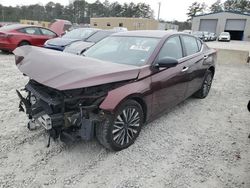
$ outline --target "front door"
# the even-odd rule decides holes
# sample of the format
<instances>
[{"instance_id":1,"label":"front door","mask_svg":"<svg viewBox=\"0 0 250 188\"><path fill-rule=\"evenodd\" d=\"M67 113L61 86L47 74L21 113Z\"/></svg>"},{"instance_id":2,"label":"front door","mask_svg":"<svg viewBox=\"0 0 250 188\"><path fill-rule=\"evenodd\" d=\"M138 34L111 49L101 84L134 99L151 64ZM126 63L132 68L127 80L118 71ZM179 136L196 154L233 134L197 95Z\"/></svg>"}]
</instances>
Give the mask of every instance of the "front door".
<instances>
[{"instance_id":1,"label":"front door","mask_svg":"<svg viewBox=\"0 0 250 188\"><path fill-rule=\"evenodd\" d=\"M160 59L164 57L172 57L177 59L181 62L176 67L168 68L160 68L152 77L152 84L151 86L154 92L153 95L152 115L156 115L162 112L171 108L183 100L184 100L187 87L187 73L188 69L186 63L181 61L184 56L183 50L180 37L177 35L170 38L168 38L160 51L157 58Z\"/></svg>"}]
</instances>

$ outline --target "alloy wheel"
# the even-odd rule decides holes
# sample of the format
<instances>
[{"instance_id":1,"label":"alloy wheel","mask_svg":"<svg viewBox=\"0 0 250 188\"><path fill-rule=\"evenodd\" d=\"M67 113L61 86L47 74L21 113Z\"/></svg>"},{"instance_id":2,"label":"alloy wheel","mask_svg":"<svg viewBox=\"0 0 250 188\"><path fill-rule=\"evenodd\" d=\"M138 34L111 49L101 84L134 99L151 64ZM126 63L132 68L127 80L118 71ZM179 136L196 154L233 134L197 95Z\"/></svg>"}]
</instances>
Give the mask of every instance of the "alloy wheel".
<instances>
[{"instance_id":1,"label":"alloy wheel","mask_svg":"<svg viewBox=\"0 0 250 188\"><path fill-rule=\"evenodd\" d=\"M121 146L127 145L128 144L135 139L139 131L140 124L141 120L140 114L137 110L136 108L131 107L127 107L118 115L114 123L112 132L113 140L115 143Z\"/></svg>"},{"instance_id":2,"label":"alloy wheel","mask_svg":"<svg viewBox=\"0 0 250 188\"><path fill-rule=\"evenodd\" d=\"M205 96L206 95L209 93L212 83L212 75L210 74L208 74L205 81L204 82L203 91Z\"/></svg>"}]
</instances>

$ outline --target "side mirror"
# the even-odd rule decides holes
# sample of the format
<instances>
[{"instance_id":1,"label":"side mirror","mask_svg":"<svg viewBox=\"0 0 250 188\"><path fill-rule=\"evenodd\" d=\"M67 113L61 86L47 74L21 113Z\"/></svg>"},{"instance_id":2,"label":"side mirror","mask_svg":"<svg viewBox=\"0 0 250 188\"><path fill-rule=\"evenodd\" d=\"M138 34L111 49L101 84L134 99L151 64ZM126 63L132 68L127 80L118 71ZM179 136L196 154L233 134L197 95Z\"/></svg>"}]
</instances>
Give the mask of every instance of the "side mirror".
<instances>
[{"instance_id":1,"label":"side mirror","mask_svg":"<svg viewBox=\"0 0 250 188\"><path fill-rule=\"evenodd\" d=\"M161 67L168 68L177 66L179 62L178 61L177 59L170 57L164 57L162 58L157 60L155 65L160 68Z\"/></svg>"}]
</instances>

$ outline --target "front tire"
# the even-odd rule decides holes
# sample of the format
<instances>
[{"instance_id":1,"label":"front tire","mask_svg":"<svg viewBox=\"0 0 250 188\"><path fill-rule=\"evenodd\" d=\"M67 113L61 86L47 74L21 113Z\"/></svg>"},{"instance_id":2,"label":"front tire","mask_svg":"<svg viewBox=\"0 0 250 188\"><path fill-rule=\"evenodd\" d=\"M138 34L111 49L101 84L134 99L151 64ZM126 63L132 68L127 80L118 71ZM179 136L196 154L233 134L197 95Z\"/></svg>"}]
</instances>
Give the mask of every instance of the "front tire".
<instances>
[{"instance_id":1,"label":"front tire","mask_svg":"<svg viewBox=\"0 0 250 188\"><path fill-rule=\"evenodd\" d=\"M206 98L210 90L212 83L213 77L213 73L209 70L208 70L205 75L205 78L203 82L202 87L193 95L197 98L201 98L200 99Z\"/></svg>"},{"instance_id":2,"label":"front tire","mask_svg":"<svg viewBox=\"0 0 250 188\"><path fill-rule=\"evenodd\" d=\"M100 143L101 144L108 149L115 151L119 151L127 148L134 143L140 132L143 124L144 116L143 111L141 105L137 102L133 100L127 100L119 106L115 114L109 115L103 123L96 126L96 135L97 139Z\"/></svg>"}]
</instances>

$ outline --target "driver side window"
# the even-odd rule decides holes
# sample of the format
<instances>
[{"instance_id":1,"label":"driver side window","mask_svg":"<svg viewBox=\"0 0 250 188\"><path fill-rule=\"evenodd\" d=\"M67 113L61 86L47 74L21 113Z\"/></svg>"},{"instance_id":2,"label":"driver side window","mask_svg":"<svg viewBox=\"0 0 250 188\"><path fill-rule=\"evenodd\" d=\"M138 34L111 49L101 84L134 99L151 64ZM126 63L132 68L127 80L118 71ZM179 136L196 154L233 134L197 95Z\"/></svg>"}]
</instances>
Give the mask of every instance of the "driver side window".
<instances>
[{"instance_id":1,"label":"driver side window","mask_svg":"<svg viewBox=\"0 0 250 188\"><path fill-rule=\"evenodd\" d=\"M161 50L159 54L158 59L161 59L165 57L169 57L177 59L179 59L183 57L182 47L181 43L180 38L179 36L174 36L176 37L172 37L166 41Z\"/></svg>"}]
</instances>

